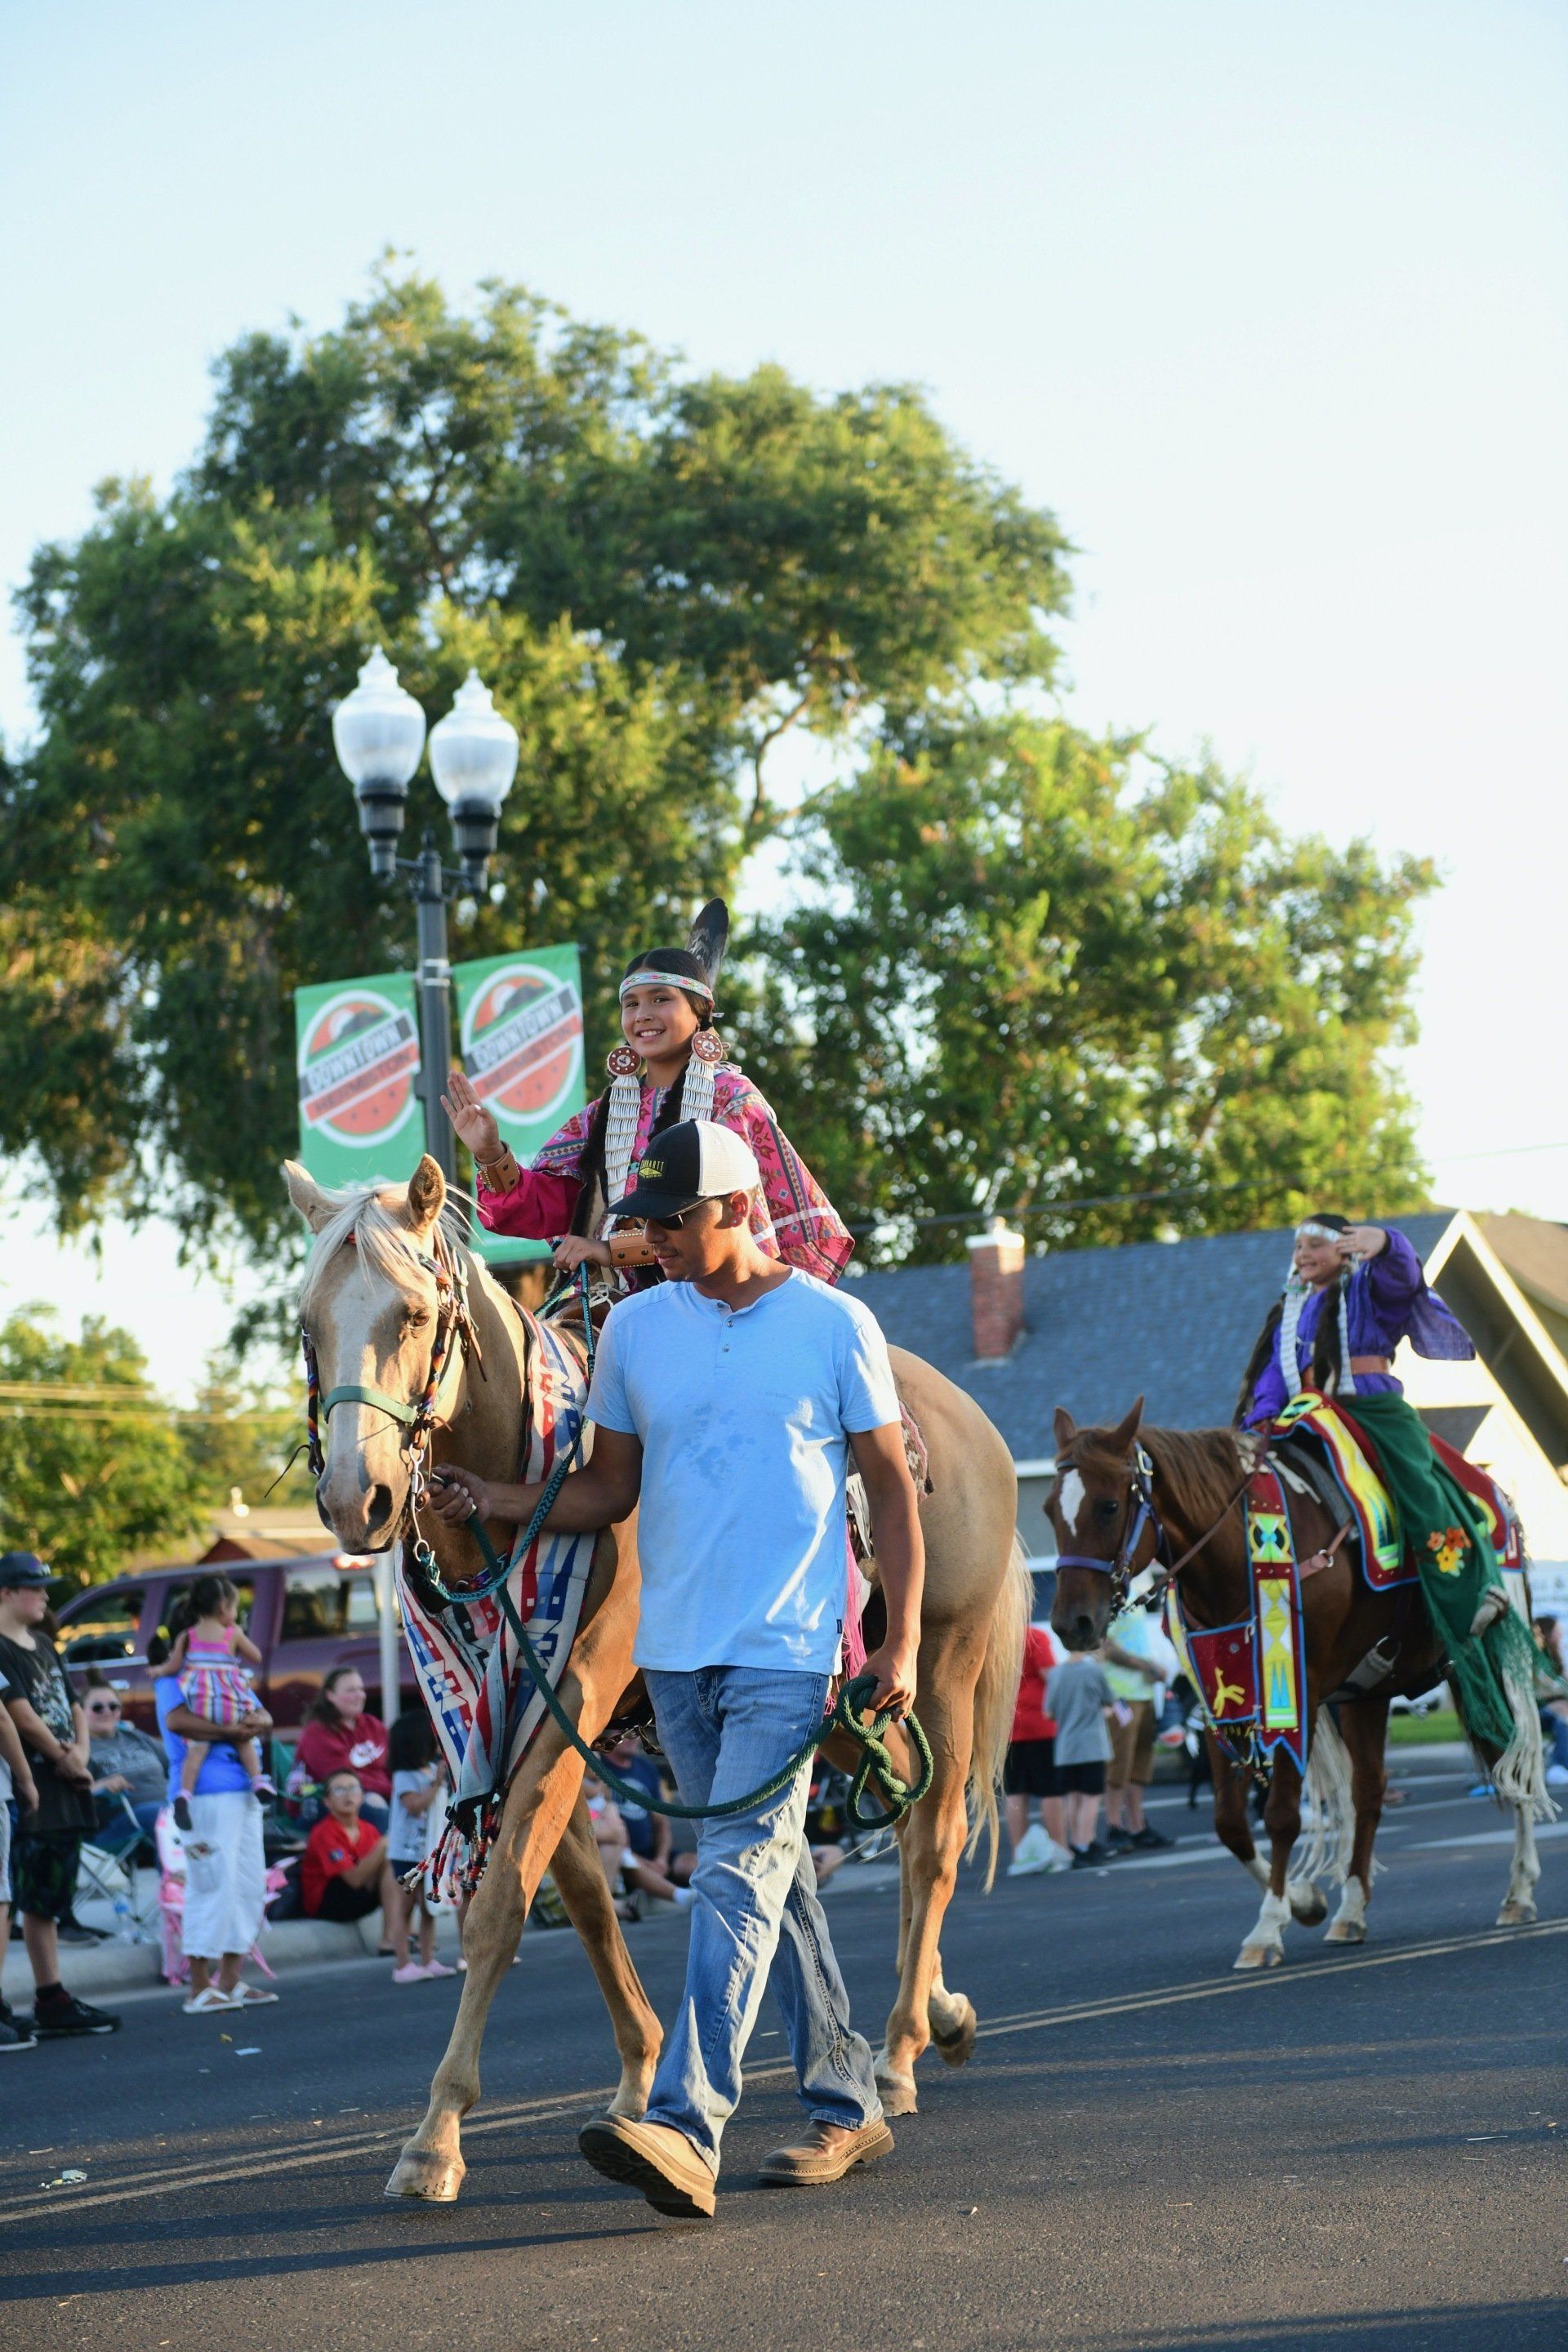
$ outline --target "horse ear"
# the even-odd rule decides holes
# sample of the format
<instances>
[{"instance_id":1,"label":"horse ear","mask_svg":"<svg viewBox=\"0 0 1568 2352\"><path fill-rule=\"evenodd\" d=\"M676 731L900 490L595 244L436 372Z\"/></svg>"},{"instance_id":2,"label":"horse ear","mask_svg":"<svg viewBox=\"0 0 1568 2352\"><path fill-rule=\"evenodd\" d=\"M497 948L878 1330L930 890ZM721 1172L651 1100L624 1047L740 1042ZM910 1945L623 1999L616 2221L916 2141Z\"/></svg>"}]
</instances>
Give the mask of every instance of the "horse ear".
<instances>
[{"instance_id":1,"label":"horse ear","mask_svg":"<svg viewBox=\"0 0 1568 2352\"><path fill-rule=\"evenodd\" d=\"M303 1165L294 1160L285 1160L283 1170L291 1202L313 1234L319 1233L334 1212L334 1205Z\"/></svg>"},{"instance_id":2,"label":"horse ear","mask_svg":"<svg viewBox=\"0 0 1568 2352\"><path fill-rule=\"evenodd\" d=\"M433 1229L447 1199L446 1181L438 1164L430 1154L425 1153L407 1186L406 1203L408 1221L417 1234L426 1234Z\"/></svg>"},{"instance_id":3,"label":"horse ear","mask_svg":"<svg viewBox=\"0 0 1568 2352\"><path fill-rule=\"evenodd\" d=\"M1054 1412L1054 1428L1058 1454L1065 1451L1077 1433L1077 1424L1066 1406L1058 1406Z\"/></svg>"},{"instance_id":4,"label":"horse ear","mask_svg":"<svg viewBox=\"0 0 1568 2352\"><path fill-rule=\"evenodd\" d=\"M1141 1426L1145 1398L1141 1394L1122 1422L1110 1438L1110 1450L1116 1454L1126 1454L1130 1452Z\"/></svg>"}]
</instances>

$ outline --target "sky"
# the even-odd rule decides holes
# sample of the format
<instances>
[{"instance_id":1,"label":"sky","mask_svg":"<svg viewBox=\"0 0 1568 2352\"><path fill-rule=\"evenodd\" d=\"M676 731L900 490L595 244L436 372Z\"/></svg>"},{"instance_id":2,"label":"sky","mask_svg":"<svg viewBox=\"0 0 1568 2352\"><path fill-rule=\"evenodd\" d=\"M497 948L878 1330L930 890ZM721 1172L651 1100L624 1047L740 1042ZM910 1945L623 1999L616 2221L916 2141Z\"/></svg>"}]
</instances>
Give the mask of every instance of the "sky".
<instances>
[{"instance_id":1,"label":"sky","mask_svg":"<svg viewBox=\"0 0 1568 2352\"><path fill-rule=\"evenodd\" d=\"M1407 1061L1439 1198L1568 1219L1568 1061L1563 1034L1568 494L1561 422L1568 411L1568 10L1519 0L1258 6L1254 0L857 0L768 9L737 0L599 0L591 13L531 3L280 0L263 12L142 0L134 10L0 4L0 214L10 226L0 355L0 581L14 588L37 543L81 530L100 478L144 471L164 490L199 441L214 356L247 329L331 325L390 245L463 291L497 274L725 371L775 360L823 390L874 380L918 381L961 440L1058 517L1077 550L1066 708L1086 726L1147 730L1162 752L1213 752L1259 784L1288 824L1433 856L1445 881L1423 918L1422 1038ZM225 1285L180 1265L177 1234L106 1229L96 1255L55 1247L13 1178L1 1311L40 1294L131 1325L163 1384L180 1392L233 1312ZM0 729L16 745L32 723L18 640L0 635Z\"/></svg>"}]
</instances>

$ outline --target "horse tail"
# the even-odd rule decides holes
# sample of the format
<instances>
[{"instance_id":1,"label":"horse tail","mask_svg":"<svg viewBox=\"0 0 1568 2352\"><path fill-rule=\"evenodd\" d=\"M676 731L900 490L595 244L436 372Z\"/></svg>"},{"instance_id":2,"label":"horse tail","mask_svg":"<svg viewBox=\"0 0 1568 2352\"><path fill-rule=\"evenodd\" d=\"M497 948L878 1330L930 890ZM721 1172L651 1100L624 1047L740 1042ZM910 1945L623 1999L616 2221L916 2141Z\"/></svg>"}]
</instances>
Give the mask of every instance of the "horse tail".
<instances>
[{"instance_id":1,"label":"horse tail","mask_svg":"<svg viewBox=\"0 0 1568 2352\"><path fill-rule=\"evenodd\" d=\"M984 1832L990 1839L985 1885L988 1891L994 1882L1000 1847L998 1799L1023 1665L1024 1643L1033 1607L1033 1583L1021 1542L1015 1532L1009 1562L993 1614L974 1697L973 1746L966 1793L972 1826L964 1853L973 1855Z\"/></svg>"}]
</instances>

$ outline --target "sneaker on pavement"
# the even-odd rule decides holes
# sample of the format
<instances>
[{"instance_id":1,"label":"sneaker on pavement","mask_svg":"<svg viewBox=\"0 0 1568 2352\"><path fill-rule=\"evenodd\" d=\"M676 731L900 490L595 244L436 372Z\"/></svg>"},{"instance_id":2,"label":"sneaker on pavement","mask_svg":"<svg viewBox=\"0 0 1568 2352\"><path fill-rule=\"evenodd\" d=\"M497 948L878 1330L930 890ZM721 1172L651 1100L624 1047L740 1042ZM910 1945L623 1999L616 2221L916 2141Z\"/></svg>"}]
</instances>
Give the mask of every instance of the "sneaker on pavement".
<instances>
[{"instance_id":1,"label":"sneaker on pavement","mask_svg":"<svg viewBox=\"0 0 1568 2352\"><path fill-rule=\"evenodd\" d=\"M1144 1851L1161 1850L1172 1848L1175 1841L1154 1829L1152 1825L1145 1824L1131 1840L1131 1847Z\"/></svg>"},{"instance_id":2,"label":"sneaker on pavement","mask_svg":"<svg viewBox=\"0 0 1568 2352\"><path fill-rule=\"evenodd\" d=\"M416 1961L410 1960L394 1968L390 1979L395 1985L404 1986L425 1981L426 1973L422 1965Z\"/></svg>"},{"instance_id":3,"label":"sneaker on pavement","mask_svg":"<svg viewBox=\"0 0 1568 2352\"><path fill-rule=\"evenodd\" d=\"M713 2175L694 2145L672 2126L608 2115L591 2120L579 2134L579 2147L585 2159L605 2178L639 2190L655 2209L676 2219L711 2219L716 2202Z\"/></svg>"},{"instance_id":4,"label":"sneaker on pavement","mask_svg":"<svg viewBox=\"0 0 1568 2352\"><path fill-rule=\"evenodd\" d=\"M34 2028L39 2039L109 2034L121 2030L121 2019L117 2015L104 2011L62 1991L49 2000L36 2000L33 2016Z\"/></svg>"},{"instance_id":5,"label":"sneaker on pavement","mask_svg":"<svg viewBox=\"0 0 1568 2352\"><path fill-rule=\"evenodd\" d=\"M108 1932L93 1928L73 1918L58 1922L57 1930L58 1940L63 1944L79 1947L93 1947L109 1940Z\"/></svg>"},{"instance_id":6,"label":"sneaker on pavement","mask_svg":"<svg viewBox=\"0 0 1568 2352\"><path fill-rule=\"evenodd\" d=\"M1073 1850L1071 1866L1074 1870L1104 1867L1113 1857L1112 1850L1096 1841L1085 1848Z\"/></svg>"},{"instance_id":7,"label":"sneaker on pavement","mask_svg":"<svg viewBox=\"0 0 1568 2352\"><path fill-rule=\"evenodd\" d=\"M421 1964L421 1973L426 1979L431 1979L454 1977L458 1971L455 1968L444 1963L437 1958L433 1958L430 1962Z\"/></svg>"},{"instance_id":8,"label":"sneaker on pavement","mask_svg":"<svg viewBox=\"0 0 1568 2352\"><path fill-rule=\"evenodd\" d=\"M19 2017L0 2000L0 2054L8 2052L33 2048L36 2044L37 2036L30 2020Z\"/></svg>"},{"instance_id":9,"label":"sneaker on pavement","mask_svg":"<svg viewBox=\"0 0 1568 2352\"><path fill-rule=\"evenodd\" d=\"M1104 1843L1108 1850L1113 1854L1131 1851L1135 1842L1133 1834L1120 1825L1108 1828Z\"/></svg>"},{"instance_id":10,"label":"sneaker on pavement","mask_svg":"<svg viewBox=\"0 0 1568 2352\"><path fill-rule=\"evenodd\" d=\"M858 2128L814 2122L802 2142L769 2152L759 2168L758 2179L772 2185L800 2186L826 2185L841 2179L856 2166L873 2161L893 2149L893 2137L886 2122L880 2117Z\"/></svg>"}]
</instances>

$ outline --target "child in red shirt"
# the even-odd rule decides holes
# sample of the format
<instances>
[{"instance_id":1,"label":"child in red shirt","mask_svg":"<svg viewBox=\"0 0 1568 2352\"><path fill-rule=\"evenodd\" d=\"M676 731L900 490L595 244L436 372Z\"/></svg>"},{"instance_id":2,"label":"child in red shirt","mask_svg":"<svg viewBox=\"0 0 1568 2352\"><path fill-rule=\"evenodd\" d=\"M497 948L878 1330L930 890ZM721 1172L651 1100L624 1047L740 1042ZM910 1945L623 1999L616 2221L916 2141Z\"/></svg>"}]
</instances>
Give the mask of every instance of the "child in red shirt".
<instances>
[{"instance_id":1,"label":"child in red shirt","mask_svg":"<svg viewBox=\"0 0 1568 2352\"><path fill-rule=\"evenodd\" d=\"M339 1769L325 1783L326 1815L310 1830L301 1866L300 1886L304 1910L309 1916L350 1923L370 1915L380 1904L384 1919L384 1940L390 1940L395 1884L387 1858L385 1837L360 1816L364 1795L357 1774Z\"/></svg>"}]
</instances>

